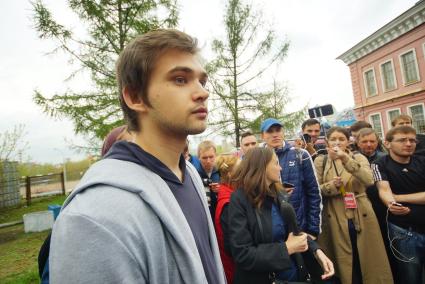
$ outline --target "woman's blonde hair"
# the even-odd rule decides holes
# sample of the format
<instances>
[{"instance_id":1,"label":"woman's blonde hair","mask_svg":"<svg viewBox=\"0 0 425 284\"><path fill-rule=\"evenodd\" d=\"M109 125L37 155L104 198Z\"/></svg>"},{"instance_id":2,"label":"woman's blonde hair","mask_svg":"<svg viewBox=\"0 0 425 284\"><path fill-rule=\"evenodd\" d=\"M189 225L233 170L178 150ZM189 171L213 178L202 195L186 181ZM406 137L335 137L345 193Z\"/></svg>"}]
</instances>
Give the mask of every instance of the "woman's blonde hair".
<instances>
[{"instance_id":1,"label":"woman's blonde hair","mask_svg":"<svg viewBox=\"0 0 425 284\"><path fill-rule=\"evenodd\" d=\"M217 157L216 162L216 166L220 174L221 183L230 184L231 178L229 174L231 174L234 170L238 164L239 160L240 159L236 156L232 155L221 155Z\"/></svg>"}]
</instances>

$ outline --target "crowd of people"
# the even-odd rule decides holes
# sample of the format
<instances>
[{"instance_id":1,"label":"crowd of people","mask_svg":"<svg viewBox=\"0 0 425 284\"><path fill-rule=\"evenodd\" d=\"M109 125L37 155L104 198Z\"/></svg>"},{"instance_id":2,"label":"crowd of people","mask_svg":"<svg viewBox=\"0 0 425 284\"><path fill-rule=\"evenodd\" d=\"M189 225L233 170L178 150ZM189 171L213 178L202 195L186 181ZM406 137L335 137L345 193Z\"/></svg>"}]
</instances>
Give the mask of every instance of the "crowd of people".
<instances>
[{"instance_id":1,"label":"crowd of people","mask_svg":"<svg viewBox=\"0 0 425 284\"><path fill-rule=\"evenodd\" d=\"M320 139L320 121L308 118L301 126L302 135L293 144L285 140L283 123L274 118L264 119L258 132L248 131L240 136L241 155L219 154L214 143L206 140L197 145L197 156L190 154L187 136L201 133L206 129L208 92L205 87L207 74L201 63L196 40L185 33L174 30L157 30L136 38L124 49L117 63L117 79L121 93L119 98L127 124L112 131L105 140L102 150L103 158L89 169L78 186L67 199L52 231L48 269L50 283L324 283L424 283L425 241L425 159L422 143L423 135L417 135L409 116L401 115L393 120L393 126L383 141L368 123L359 121L349 129L333 126L325 134L325 139Z\"/></svg>"}]
</instances>

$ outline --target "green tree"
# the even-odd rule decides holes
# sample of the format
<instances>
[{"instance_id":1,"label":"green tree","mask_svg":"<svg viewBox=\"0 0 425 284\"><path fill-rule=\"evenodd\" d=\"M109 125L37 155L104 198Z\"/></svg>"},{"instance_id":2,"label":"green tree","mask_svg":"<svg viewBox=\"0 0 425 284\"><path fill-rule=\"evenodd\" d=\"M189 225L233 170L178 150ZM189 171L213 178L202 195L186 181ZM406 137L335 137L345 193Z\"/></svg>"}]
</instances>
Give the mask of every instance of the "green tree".
<instances>
[{"instance_id":1,"label":"green tree","mask_svg":"<svg viewBox=\"0 0 425 284\"><path fill-rule=\"evenodd\" d=\"M305 120L307 111L307 106L304 106L301 110L293 112L288 112L287 109L288 104L292 101L291 97L289 95L289 91L287 87L283 85L278 82L274 81L273 84L273 89L269 92L264 92L261 96L257 97L258 111L262 114L258 117L252 123L252 129L259 129L261 123L264 119L272 117L277 119L282 122L286 138L287 137L296 136L296 130L298 130L301 123Z\"/></svg>"},{"instance_id":2,"label":"green tree","mask_svg":"<svg viewBox=\"0 0 425 284\"><path fill-rule=\"evenodd\" d=\"M70 28L61 24L54 19L49 9L40 0L33 3L35 27L40 38L52 40L58 44L54 51L63 51L70 56L71 60L78 63L80 67L72 72L68 79L72 79L76 74L82 71L88 71L95 88L84 92L75 92L71 90L61 94L56 94L50 97L46 96L39 91L35 91L34 100L48 115L59 118L66 117L73 121L76 133L86 134L90 137L102 138L113 128L123 123L119 102L114 68L116 59L127 43L137 35L162 27L175 27L178 20L178 12L175 0L68 0L69 7L79 18L86 31L85 35L79 35Z\"/></svg>"},{"instance_id":3,"label":"green tree","mask_svg":"<svg viewBox=\"0 0 425 284\"><path fill-rule=\"evenodd\" d=\"M17 160L22 161L24 152L27 150L29 145L28 142L24 139L26 134L25 125L19 124L14 126L12 130L7 130L0 134L0 161L11 160Z\"/></svg>"},{"instance_id":4,"label":"green tree","mask_svg":"<svg viewBox=\"0 0 425 284\"><path fill-rule=\"evenodd\" d=\"M211 126L226 136L234 135L236 146L239 146L240 132L249 129L255 129L263 115L262 111L272 111L273 107L264 99L272 94L281 101L286 102L287 92L279 92L283 89L276 89L268 91L262 80L262 75L271 71L272 67L278 67L287 54L289 43L285 40L279 39L271 28L266 28L261 11L255 11L251 5L246 5L240 0L228 0L226 7L226 13L224 17L225 35L224 39L213 39L212 48L216 55L215 59L209 63L207 67L211 77L210 81L212 89L211 110ZM283 117L282 112L275 112L279 117ZM274 105L283 109L284 105Z\"/></svg>"}]
</instances>

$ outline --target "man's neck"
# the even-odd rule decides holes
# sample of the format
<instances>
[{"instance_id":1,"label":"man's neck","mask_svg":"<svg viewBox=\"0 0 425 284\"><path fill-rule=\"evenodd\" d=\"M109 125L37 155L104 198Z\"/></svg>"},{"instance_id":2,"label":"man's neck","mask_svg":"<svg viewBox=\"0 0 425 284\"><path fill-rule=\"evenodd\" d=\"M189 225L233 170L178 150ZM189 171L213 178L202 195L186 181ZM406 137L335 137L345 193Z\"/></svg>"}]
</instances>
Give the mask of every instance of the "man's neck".
<instances>
[{"instance_id":1,"label":"man's neck","mask_svg":"<svg viewBox=\"0 0 425 284\"><path fill-rule=\"evenodd\" d=\"M362 151L360 151L361 153L367 157L373 157L376 153L376 151L373 152L368 154Z\"/></svg>"},{"instance_id":2,"label":"man's neck","mask_svg":"<svg viewBox=\"0 0 425 284\"><path fill-rule=\"evenodd\" d=\"M152 130L143 130L135 134L134 144L135 143L138 145L145 151L154 156L164 164L181 180L183 179L183 174L179 167L179 163L180 157L185 146L186 141L186 137L175 137L171 135L162 133L159 129Z\"/></svg>"},{"instance_id":3,"label":"man's neck","mask_svg":"<svg viewBox=\"0 0 425 284\"><path fill-rule=\"evenodd\" d=\"M401 164L408 164L410 162L411 156L401 156L397 155L390 151L389 154L392 159L397 162Z\"/></svg>"}]
</instances>

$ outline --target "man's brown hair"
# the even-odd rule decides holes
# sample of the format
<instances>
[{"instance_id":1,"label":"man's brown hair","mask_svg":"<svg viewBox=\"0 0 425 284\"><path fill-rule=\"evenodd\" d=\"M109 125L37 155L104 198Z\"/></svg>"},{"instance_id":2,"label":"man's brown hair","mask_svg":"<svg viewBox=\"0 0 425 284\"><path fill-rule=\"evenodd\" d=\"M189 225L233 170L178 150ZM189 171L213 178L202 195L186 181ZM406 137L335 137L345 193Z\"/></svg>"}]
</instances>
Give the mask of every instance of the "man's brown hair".
<instances>
[{"instance_id":1,"label":"man's brown hair","mask_svg":"<svg viewBox=\"0 0 425 284\"><path fill-rule=\"evenodd\" d=\"M408 120L412 125L412 117L408 115L404 114L402 114L394 118L391 122L392 127L396 127L394 126L396 125L398 121L403 120L403 121Z\"/></svg>"},{"instance_id":2,"label":"man's brown hair","mask_svg":"<svg viewBox=\"0 0 425 284\"><path fill-rule=\"evenodd\" d=\"M390 142L394 139L394 135L401 133L404 134L415 134L416 136L416 131L413 127L409 126L397 126L393 128L392 128L387 132L386 137L385 136L386 141Z\"/></svg>"},{"instance_id":3,"label":"man's brown hair","mask_svg":"<svg viewBox=\"0 0 425 284\"><path fill-rule=\"evenodd\" d=\"M243 138L250 136L255 136L253 132L250 130L248 130L244 132L240 135L240 140L242 141Z\"/></svg>"},{"instance_id":4,"label":"man's brown hair","mask_svg":"<svg viewBox=\"0 0 425 284\"><path fill-rule=\"evenodd\" d=\"M356 139L357 143L362 137L372 134L375 134L377 141L379 141L379 137L375 130L372 128L361 128L357 134Z\"/></svg>"},{"instance_id":5,"label":"man's brown hair","mask_svg":"<svg viewBox=\"0 0 425 284\"><path fill-rule=\"evenodd\" d=\"M213 148L216 153L216 146L212 141L206 140L204 141L202 141L198 146L198 155L199 159L202 151L203 152L211 148Z\"/></svg>"},{"instance_id":6,"label":"man's brown hair","mask_svg":"<svg viewBox=\"0 0 425 284\"><path fill-rule=\"evenodd\" d=\"M129 130L139 131L139 124L137 120L137 113L127 106L123 98L123 91L126 87L133 99L141 99L147 106L151 106L147 94L148 85L152 72L159 57L165 52L169 50L177 50L193 54L197 54L199 50L196 39L182 32L172 29L159 29L157 30L148 32L142 35L137 37L128 44L121 53L116 65L116 74L119 91L119 99Z\"/></svg>"},{"instance_id":7,"label":"man's brown hair","mask_svg":"<svg viewBox=\"0 0 425 284\"><path fill-rule=\"evenodd\" d=\"M352 131L356 132L363 128L372 128L372 125L369 123L365 121L358 121L356 122L352 125L350 127L350 131Z\"/></svg>"},{"instance_id":8,"label":"man's brown hair","mask_svg":"<svg viewBox=\"0 0 425 284\"><path fill-rule=\"evenodd\" d=\"M309 119L308 119L303 122L301 127L303 131L307 126L309 126L318 124L320 127L320 123L317 119L311 118Z\"/></svg>"}]
</instances>

